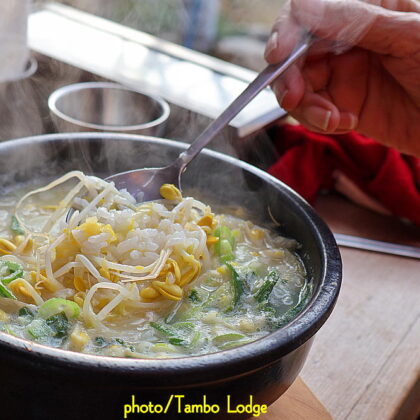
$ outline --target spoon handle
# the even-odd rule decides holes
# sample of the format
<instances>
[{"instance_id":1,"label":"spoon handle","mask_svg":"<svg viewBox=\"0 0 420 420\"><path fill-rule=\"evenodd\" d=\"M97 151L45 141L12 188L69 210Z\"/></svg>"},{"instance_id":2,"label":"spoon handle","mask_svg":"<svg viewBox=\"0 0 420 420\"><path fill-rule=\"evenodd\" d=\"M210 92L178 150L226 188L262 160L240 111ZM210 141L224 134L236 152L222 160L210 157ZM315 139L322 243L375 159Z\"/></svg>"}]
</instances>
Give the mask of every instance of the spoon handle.
<instances>
[{"instance_id":1,"label":"spoon handle","mask_svg":"<svg viewBox=\"0 0 420 420\"><path fill-rule=\"evenodd\" d=\"M220 133L237 114L259 93L283 73L300 57L306 52L312 43L312 38L308 35L293 51L286 60L279 64L272 65L268 65L231 104L217 119L210 123L207 127L194 141L187 150L180 154L175 163L179 168L181 173L192 159L216 136Z\"/></svg>"}]
</instances>

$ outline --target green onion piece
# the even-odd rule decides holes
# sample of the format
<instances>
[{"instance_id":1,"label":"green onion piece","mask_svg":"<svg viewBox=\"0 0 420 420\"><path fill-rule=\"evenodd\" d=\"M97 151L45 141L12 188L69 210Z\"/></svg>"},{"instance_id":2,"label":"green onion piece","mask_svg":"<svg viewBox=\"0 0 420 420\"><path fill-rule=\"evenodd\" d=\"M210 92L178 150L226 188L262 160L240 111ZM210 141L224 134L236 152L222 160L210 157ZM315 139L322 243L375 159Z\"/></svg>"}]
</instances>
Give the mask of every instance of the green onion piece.
<instances>
[{"instance_id":1,"label":"green onion piece","mask_svg":"<svg viewBox=\"0 0 420 420\"><path fill-rule=\"evenodd\" d=\"M243 281L244 288L249 292L251 291L256 282L258 278L257 274L253 271L249 271L251 272L247 272L244 276Z\"/></svg>"},{"instance_id":2,"label":"green onion piece","mask_svg":"<svg viewBox=\"0 0 420 420\"><path fill-rule=\"evenodd\" d=\"M178 322L171 325L174 329L183 330L188 332L192 332L190 331L194 330L195 326L192 322Z\"/></svg>"},{"instance_id":3,"label":"green onion piece","mask_svg":"<svg viewBox=\"0 0 420 420\"><path fill-rule=\"evenodd\" d=\"M52 298L43 303L40 307L38 313L40 317L46 319L52 316L59 314L63 312L65 313L67 318L69 319L78 317L80 313L80 308L78 304L72 301L67 300L62 298Z\"/></svg>"},{"instance_id":4,"label":"green onion piece","mask_svg":"<svg viewBox=\"0 0 420 420\"><path fill-rule=\"evenodd\" d=\"M134 346L127 344L124 340L120 338L116 338L115 341L117 343L126 348L132 352L135 352L135 350Z\"/></svg>"},{"instance_id":5,"label":"green onion piece","mask_svg":"<svg viewBox=\"0 0 420 420\"><path fill-rule=\"evenodd\" d=\"M183 330L189 332L193 330L194 328L194 324L190 322L178 322L174 324L171 325L171 327L167 326L154 322L150 322L150 325L157 330L163 334L169 336L175 336L177 331L173 331L176 330Z\"/></svg>"},{"instance_id":6,"label":"green onion piece","mask_svg":"<svg viewBox=\"0 0 420 420\"><path fill-rule=\"evenodd\" d=\"M94 340L94 344L96 347L103 348L109 345L109 344L105 338L100 336L96 336Z\"/></svg>"},{"instance_id":7,"label":"green onion piece","mask_svg":"<svg viewBox=\"0 0 420 420\"><path fill-rule=\"evenodd\" d=\"M7 284L14 280L23 276L23 268L20 264L9 261L2 260L1 262L0 260L0 280L3 284Z\"/></svg>"},{"instance_id":8,"label":"green onion piece","mask_svg":"<svg viewBox=\"0 0 420 420\"><path fill-rule=\"evenodd\" d=\"M5 286L15 279L23 276L23 268L20 264L9 261L2 260L0 263L0 296L16 300L16 298L12 292Z\"/></svg>"},{"instance_id":9,"label":"green onion piece","mask_svg":"<svg viewBox=\"0 0 420 420\"><path fill-rule=\"evenodd\" d=\"M154 322L150 322L150 325L162 334L168 337L168 342L173 345L180 346L185 346L189 344L189 340L186 339L179 335L183 332L190 333L194 330L194 324L190 322L179 322L174 324L170 327Z\"/></svg>"},{"instance_id":10,"label":"green onion piece","mask_svg":"<svg viewBox=\"0 0 420 420\"><path fill-rule=\"evenodd\" d=\"M297 304L286 312L279 320L275 328L279 328L289 322L293 319L303 310L310 298L312 291L312 284L306 283L304 287L300 290L299 300Z\"/></svg>"},{"instance_id":11,"label":"green onion piece","mask_svg":"<svg viewBox=\"0 0 420 420\"><path fill-rule=\"evenodd\" d=\"M275 308L272 306L266 301L267 302L261 302L263 303L259 304L257 308L262 312L264 312L266 317L271 318L275 317L277 313Z\"/></svg>"},{"instance_id":12,"label":"green onion piece","mask_svg":"<svg viewBox=\"0 0 420 420\"><path fill-rule=\"evenodd\" d=\"M150 322L150 326L151 326L158 331L163 334L168 336L172 336L173 334L172 330L158 323L154 322Z\"/></svg>"},{"instance_id":13,"label":"green onion piece","mask_svg":"<svg viewBox=\"0 0 420 420\"><path fill-rule=\"evenodd\" d=\"M223 263L234 260L234 255L233 250L229 241L224 239L218 242L220 247L220 261Z\"/></svg>"},{"instance_id":14,"label":"green onion piece","mask_svg":"<svg viewBox=\"0 0 420 420\"><path fill-rule=\"evenodd\" d=\"M27 307L23 307L19 310L18 315L21 316L26 317L33 318L35 317L35 313L30 309Z\"/></svg>"},{"instance_id":15,"label":"green onion piece","mask_svg":"<svg viewBox=\"0 0 420 420\"><path fill-rule=\"evenodd\" d=\"M279 276L277 272L273 271L269 273L260 289L254 294L254 298L259 302L261 302L265 300L267 300L273 289L279 280Z\"/></svg>"},{"instance_id":16,"label":"green onion piece","mask_svg":"<svg viewBox=\"0 0 420 420\"><path fill-rule=\"evenodd\" d=\"M194 303L198 303L202 301L201 300L198 294L197 290L193 289L190 293L188 297L190 301Z\"/></svg>"},{"instance_id":17,"label":"green onion piece","mask_svg":"<svg viewBox=\"0 0 420 420\"><path fill-rule=\"evenodd\" d=\"M230 282L225 282L220 286L213 292L211 293L206 301L203 305L204 308L209 308L213 307L225 312L229 312L229 311L233 310L234 306L233 302L234 294L233 288ZM198 308L201 310L200 305L194 308Z\"/></svg>"},{"instance_id":18,"label":"green onion piece","mask_svg":"<svg viewBox=\"0 0 420 420\"><path fill-rule=\"evenodd\" d=\"M47 324L46 320L42 319L35 319L27 326L26 330L33 338L37 339L45 337L50 337L54 336L54 332L52 328Z\"/></svg>"},{"instance_id":19,"label":"green onion piece","mask_svg":"<svg viewBox=\"0 0 420 420\"><path fill-rule=\"evenodd\" d=\"M184 308L183 306L177 313L175 317L169 318L171 319L166 322L168 323L172 322L175 319L179 321L183 321L197 318L197 317L201 312L201 306L196 306L189 308L186 309L186 304Z\"/></svg>"},{"instance_id":20,"label":"green onion piece","mask_svg":"<svg viewBox=\"0 0 420 420\"><path fill-rule=\"evenodd\" d=\"M175 305L172 311L168 314L164 320L164 321L166 324L170 324L175 320L178 318L179 313L184 312L185 312L185 308L187 308L189 307L188 303L186 303L181 300Z\"/></svg>"},{"instance_id":21,"label":"green onion piece","mask_svg":"<svg viewBox=\"0 0 420 420\"><path fill-rule=\"evenodd\" d=\"M213 343L218 346L225 344L225 343L244 339L247 337L243 335L238 333L228 333L221 335L217 336L213 339Z\"/></svg>"},{"instance_id":22,"label":"green onion piece","mask_svg":"<svg viewBox=\"0 0 420 420\"><path fill-rule=\"evenodd\" d=\"M24 235L25 233L20 224L17 218L13 215L11 219L10 229L14 235Z\"/></svg>"},{"instance_id":23,"label":"green onion piece","mask_svg":"<svg viewBox=\"0 0 420 420\"><path fill-rule=\"evenodd\" d=\"M18 336L17 335L13 329L12 330L11 326L6 324L0 323L0 331L7 333L14 336Z\"/></svg>"},{"instance_id":24,"label":"green onion piece","mask_svg":"<svg viewBox=\"0 0 420 420\"><path fill-rule=\"evenodd\" d=\"M232 301L233 309L236 307L244 291L242 282L237 272L233 267L232 265L228 264L226 264L229 269L231 276L231 286L233 293L233 299Z\"/></svg>"},{"instance_id":25,"label":"green onion piece","mask_svg":"<svg viewBox=\"0 0 420 420\"><path fill-rule=\"evenodd\" d=\"M190 343L192 347L196 347L201 337L201 333L197 331L196 331L193 336Z\"/></svg>"},{"instance_id":26,"label":"green onion piece","mask_svg":"<svg viewBox=\"0 0 420 420\"><path fill-rule=\"evenodd\" d=\"M187 344L187 343L184 339L176 337L173 337L169 338L168 342L173 345L179 346L183 346Z\"/></svg>"},{"instance_id":27,"label":"green onion piece","mask_svg":"<svg viewBox=\"0 0 420 420\"><path fill-rule=\"evenodd\" d=\"M17 299L11 291L5 286L0 282L0 296L12 299L17 300Z\"/></svg>"},{"instance_id":28,"label":"green onion piece","mask_svg":"<svg viewBox=\"0 0 420 420\"><path fill-rule=\"evenodd\" d=\"M46 322L49 327L53 330L53 336L58 338L62 338L67 337L69 328L69 323L66 315L64 312L57 314L50 317L46 319Z\"/></svg>"},{"instance_id":29,"label":"green onion piece","mask_svg":"<svg viewBox=\"0 0 420 420\"><path fill-rule=\"evenodd\" d=\"M226 263L224 262L230 261L234 259L234 253L233 253L236 243L235 237L232 231L228 227L224 226L219 226L214 230L214 235L220 239L215 244L215 252L219 257L221 262Z\"/></svg>"},{"instance_id":30,"label":"green onion piece","mask_svg":"<svg viewBox=\"0 0 420 420\"><path fill-rule=\"evenodd\" d=\"M151 348L152 351L155 352L160 352L173 353L179 351L174 346L167 343L155 343Z\"/></svg>"},{"instance_id":31,"label":"green onion piece","mask_svg":"<svg viewBox=\"0 0 420 420\"><path fill-rule=\"evenodd\" d=\"M232 341L226 342L226 343L219 346L218 346L220 350L226 350L234 348L240 346L244 345L253 341L255 341L251 339L252 340L248 339L249 340L242 340Z\"/></svg>"}]
</instances>

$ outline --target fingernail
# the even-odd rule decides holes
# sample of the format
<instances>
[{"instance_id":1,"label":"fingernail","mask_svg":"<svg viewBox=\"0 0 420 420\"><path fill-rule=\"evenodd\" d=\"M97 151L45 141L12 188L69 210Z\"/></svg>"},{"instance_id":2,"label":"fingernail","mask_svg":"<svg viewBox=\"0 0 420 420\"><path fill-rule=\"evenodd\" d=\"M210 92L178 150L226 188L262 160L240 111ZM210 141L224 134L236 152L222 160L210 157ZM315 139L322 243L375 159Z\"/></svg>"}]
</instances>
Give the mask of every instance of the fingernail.
<instances>
[{"instance_id":1,"label":"fingernail","mask_svg":"<svg viewBox=\"0 0 420 420\"><path fill-rule=\"evenodd\" d=\"M270 35L270 37L267 43L264 56L267 57L271 54L271 52L275 50L277 48L278 44L278 33L279 32L275 31Z\"/></svg>"},{"instance_id":2,"label":"fingernail","mask_svg":"<svg viewBox=\"0 0 420 420\"><path fill-rule=\"evenodd\" d=\"M306 121L310 124L322 130L327 131L329 123L331 118L332 112L320 107L314 106L310 106L303 111L303 116Z\"/></svg>"},{"instance_id":3,"label":"fingernail","mask_svg":"<svg viewBox=\"0 0 420 420\"><path fill-rule=\"evenodd\" d=\"M356 129L358 124L358 120L357 116L351 113L349 114L350 118L350 125L349 129L351 130L355 130Z\"/></svg>"}]
</instances>

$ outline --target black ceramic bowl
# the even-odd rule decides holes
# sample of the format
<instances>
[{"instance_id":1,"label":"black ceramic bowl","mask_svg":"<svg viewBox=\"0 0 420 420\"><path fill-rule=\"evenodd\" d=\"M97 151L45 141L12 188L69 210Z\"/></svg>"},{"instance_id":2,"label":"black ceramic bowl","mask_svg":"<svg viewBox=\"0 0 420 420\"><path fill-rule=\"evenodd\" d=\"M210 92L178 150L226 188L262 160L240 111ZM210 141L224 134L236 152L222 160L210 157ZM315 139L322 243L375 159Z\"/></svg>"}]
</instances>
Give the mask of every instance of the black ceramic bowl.
<instances>
[{"instance_id":1,"label":"black ceramic bowl","mask_svg":"<svg viewBox=\"0 0 420 420\"><path fill-rule=\"evenodd\" d=\"M209 418L228 419L237 415L226 413L227 396L230 395L231 409L240 403L247 404L251 397L256 404L271 404L292 384L302 367L314 335L327 319L334 306L341 284L341 262L338 248L330 231L309 205L289 188L263 171L228 156L204 150L183 175L183 189L186 194L192 194L214 206L216 210L243 208L251 221L279 230L281 234L297 239L302 246L300 255L315 286L312 298L302 313L287 325L262 339L235 349L206 355L185 358L140 360L113 358L76 353L47 347L2 333L0 339L1 419L124 419L124 409L145 410L149 401L164 408L173 397L166 414L140 413L127 414L127 418ZM159 166L172 160L185 145L177 142L137 136L94 133L39 136L0 143L0 188L5 190L36 179L41 183L72 169L78 169L101 176L137 168ZM186 404L202 403L205 397L208 405L218 404L221 410L216 414L206 413L200 416L185 413ZM245 418L251 415L244 413L236 418ZM178 401L184 413L178 413ZM276 228L273 219L282 223Z\"/></svg>"}]
</instances>

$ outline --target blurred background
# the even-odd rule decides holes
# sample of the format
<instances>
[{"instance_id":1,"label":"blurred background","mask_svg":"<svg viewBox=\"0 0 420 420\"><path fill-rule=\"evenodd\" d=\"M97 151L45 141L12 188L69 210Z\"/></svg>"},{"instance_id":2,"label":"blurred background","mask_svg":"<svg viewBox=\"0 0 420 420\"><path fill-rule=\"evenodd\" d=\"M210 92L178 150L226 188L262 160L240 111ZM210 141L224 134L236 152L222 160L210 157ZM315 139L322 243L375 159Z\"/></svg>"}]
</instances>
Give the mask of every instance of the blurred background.
<instances>
[{"instance_id":1,"label":"blurred background","mask_svg":"<svg viewBox=\"0 0 420 420\"><path fill-rule=\"evenodd\" d=\"M56 1L36 0L12 0L0 4L0 49L4 53L6 46L12 53L3 61L4 77L0 77L0 140L60 131L47 105L49 95L60 87L81 82L110 81L122 84L132 89L159 96L168 101L171 113L164 130L159 132L161 136L189 142L236 97L265 65L263 53L274 20L283 0L131 0L60 0ZM271 91L267 89L254 103L249 105L211 146L220 151L238 156L262 167L268 167L276 156L265 129L284 115ZM31 58L36 61L37 69L28 75L23 70L24 63ZM251 150L255 158L248 155Z\"/></svg>"},{"instance_id":2,"label":"blurred background","mask_svg":"<svg viewBox=\"0 0 420 420\"><path fill-rule=\"evenodd\" d=\"M283 0L128 0L63 0L59 2L66 4L128 26L151 34L163 39L191 48L211 54L258 71L264 64L262 57L262 52L274 20Z\"/></svg>"}]
</instances>

